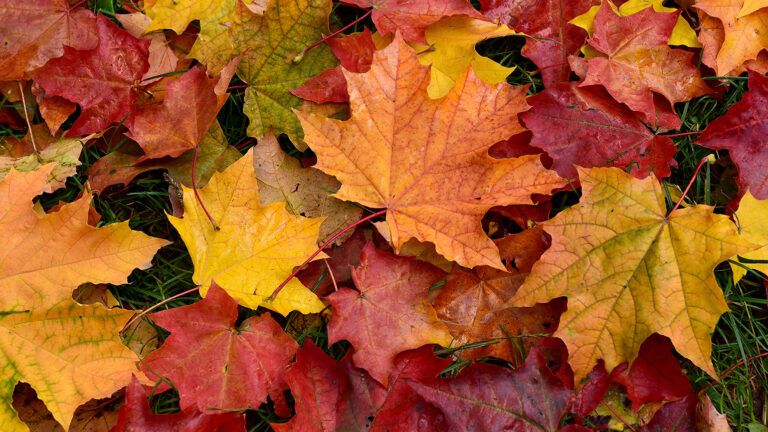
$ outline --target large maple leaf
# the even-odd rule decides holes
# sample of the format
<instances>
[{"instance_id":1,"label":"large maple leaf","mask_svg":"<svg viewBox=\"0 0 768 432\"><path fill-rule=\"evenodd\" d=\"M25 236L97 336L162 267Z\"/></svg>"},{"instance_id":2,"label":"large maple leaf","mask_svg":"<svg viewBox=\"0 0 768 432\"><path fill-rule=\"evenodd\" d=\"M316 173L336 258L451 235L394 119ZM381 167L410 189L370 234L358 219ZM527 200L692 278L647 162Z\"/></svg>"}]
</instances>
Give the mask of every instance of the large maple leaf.
<instances>
[{"instance_id":1,"label":"large maple leaf","mask_svg":"<svg viewBox=\"0 0 768 432\"><path fill-rule=\"evenodd\" d=\"M328 33L328 18L332 5L330 0L297 0L281 1L271 0L263 15L257 15L242 7L238 15L233 35L238 51L244 53L238 71L238 76L249 85L245 92L244 111L249 118L248 135L261 138L271 128L275 134L286 133L294 143L301 146L302 129L292 109L300 107L301 99L294 95L290 91L324 70L335 66L337 62L328 46L323 44L299 56L305 48L323 37L323 32Z\"/></svg>"},{"instance_id":2,"label":"large maple leaf","mask_svg":"<svg viewBox=\"0 0 768 432\"><path fill-rule=\"evenodd\" d=\"M385 35L397 32L408 42L425 42L424 35L425 29L445 17L454 16L463 16L481 18L481 16L467 0L342 0L342 2L364 8L373 8L372 19L378 31Z\"/></svg>"},{"instance_id":3,"label":"large maple leaf","mask_svg":"<svg viewBox=\"0 0 768 432\"><path fill-rule=\"evenodd\" d=\"M69 297L48 308L35 308L29 311L7 313L0 316L0 350L3 354L0 364L0 407L0 430L11 432L23 432L29 429L18 419L11 406L14 389L19 380L30 384L58 422L67 429L77 407L90 399L109 396L123 385L136 370L136 355L121 343L118 333L132 313L124 310L107 310L100 305L82 306L77 304Z\"/></svg>"},{"instance_id":4,"label":"large maple leaf","mask_svg":"<svg viewBox=\"0 0 768 432\"><path fill-rule=\"evenodd\" d=\"M0 0L0 81L22 80L27 73L42 66L51 59L63 56L65 46L80 50L94 49L98 42L95 16L92 12L81 8L71 8L66 0L30 0L21 2L17 0Z\"/></svg>"},{"instance_id":5,"label":"large maple leaf","mask_svg":"<svg viewBox=\"0 0 768 432\"><path fill-rule=\"evenodd\" d=\"M194 408L188 408L174 414L153 414L147 398L153 393L151 389L144 388L134 376L125 391L125 402L120 410L117 423L109 432L233 432L246 431L244 414L233 412L210 413L198 411Z\"/></svg>"},{"instance_id":6,"label":"large maple leaf","mask_svg":"<svg viewBox=\"0 0 768 432\"><path fill-rule=\"evenodd\" d=\"M653 134L636 116L633 112L615 101L600 88L595 86L579 87L574 83L559 83L529 98L532 108L519 116L533 134L531 145L544 150L554 160L553 167L563 177L576 178L576 166L587 167L615 166L626 168L636 177L643 178L651 171L659 178L670 176L670 166L675 166L674 156L678 150L671 139Z\"/></svg>"},{"instance_id":7,"label":"large maple leaf","mask_svg":"<svg viewBox=\"0 0 768 432\"><path fill-rule=\"evenodd\" d=\"M691 61L693 53L671 48L666 44L678 18L678 13L655 12L651 7L630 16L619 16L605 1L600 8L595 19L595 33L589 40L589 45L604 54L586 60L587 66L585 79L581 85L603 85L616 100L625 104L635 111L646 113L655 112L653 97L655 92L666 98L672 104L710 93L709 89L701 78L698 70Z\"/></svg>"},{"instance_id":8,"label":"large maple leaf","mask_svg":"<svg viewBox=\"0 0 768 432\"><path fill-rule=\"evenodd\" d=\"M442 271L428 264L409 258L398 257L387 252L376 249L371 242L364 247L360 260L361 265L353 270L352 277L358 291L343 288L327 297L334 309L328 327L329 344L344 339L350 341L355 350L353 357L356 365L367 370L373 378L385 385L395 357L398 353L430 344L449 345L452 339L445 325L438 318L428 299L429 287L445 275ZM382 327L387 329L387 338L376 337Z\"/></svg>"},{"instance_id":9,"label":"large maple leaf","mask_svg":"<svg viewBox=\"0 0 768 432\"><path fill-rule=\"evenodd\" d=\"M545 252L510 303L519 306L528 306L562 296L568 296L568 310L563 314L555 336L563 339L568 346L571 364L578 380L589 372L599 359L603 359L609 371L624 361L634 360L643 341L655 332L670 338L678 352L709 373L715 375L711 362L711 334L720 316L728 309L721 291L714 280L713 269L720 262L738 253L750 250L755 246L739 238L736 228L727 216L714 214L710 206L697 206L674 211L667 216L664 195L655 176L639 180L617 168L591 168L578 171L583 190L582 201L543 224L546 232L552 236L552 246Z\"/></svg>"},{"instance_id":10,"label":"large maple leaf","mask_svg":"<svg viewBox=\"0 0 768 432\"><path fill-rule=\"evenodd\" d=\"M136 84L149 68L148 55L149 40L139 40L118 27L102 14L97 17L99 41L94 49L81 51L65 47L63 56L50 60L46 65L35 72L33 78L45 91L47 96L60 96L81 106L81 114L68 132L69 136L101 132L111 124L123 121L131 113L136 97Z\"/></svg>"},{"instance_id":11,"label":"large maple leaf","mask_svg":"<svg viewBox=\"0 0 768 432\"><path fill-rule=\"evenodd\" d=\"M294 356L298 346L268 314L249 318L235 327L238 311L238 304L214 283L209 290L206 298L194 304L153 314L151 320L172 333L159 348L148 355L144 362L144 369L148 376L160 375L170 379L179 391L182 410L192 406L203 412L210 409L258 409L261 404L266 402L268 393L273 401L283 402L282 391L288 387L283 378L284 369Z\"/></svg>"},{"instance_id":12,"label":"large maple leaf","mask_svg":"<svg viewBox=\"0 0 768 432\"><path fill-rule=\"evenodd\" d=\"M765 134L768 129L768 78L758 73L750 72L749 77L749 90L740 101L730 107L726 114L710 123L695 143L711 149L728 149L730 157L739 169L739 182L743 188L748 188L757 199L768 199L768 139Z\"/></svg>"},{"instance_id":13,"label":"large maple leaf","mask_svg":"<svg viewBox=\"0 0 768 432\"><path fill-rule=\"evenodd\" d=\"M419 395L442 410L451 431L553 431L558 430L562 417L567 413L570 400L570 392L545 366L541 356L535 351L530 353L523 366L515 371L488 363L475 363L464 369L457 378L437 381L431 385L418 382L409 383Z\"/></svg>"},{"instance_id":14,"label":"large maple leaf","mask_svg":"<svg viewBox=\"0 0 768 432\"><path fill-rule=\"evenodd\" d=\"M526 87L490 86L481 81L469 70L457 80L457 85L443 98L431 101L427 94L430 76L429 68L420 65L415 52L398 36L386 49L376 52L370 72L362 74L344 72L348 83L352 116L347 122L299 112L307 142L318 156L317 168L337 177L343 184L336 197L376 208L387 207L387 223L395 248L399 249L410 237L434 243L438 253L468 268L483 264L503 269L496 247L483 231L480 222L487 209L497 205L531 203L531 193L547 193L565 183L553 173L543 168L538 156L527 156L515 159L492 159L487 151L490 146L524 130L517 121L517 114L527 108L524 98Z\"/></svg>"},{"instance_id":15,"label":"large maple leaf","mask_svg":"<svg viewBox=\"0 0 768 432\"><path fill-rule=\"evenodd\" d=\"M304 313L319 312L324 308L323 303L297 280L292 279L274 300L269 299L273 291L291 272L294 267L302 263L315 249L321 219L311 219L291 215L286 211L284 201L261 207L259 202L258 185L253 168L253 153L252 151L220 173L215 174L205 188L199 190L199 196L219 228L214 227L199 204L193 190L183 186L184 218L168 216L190 252L194 266L193 280L202 286L201 292L204 296L213 280L241 304L254 309L261 305L285 315L294 309Z\"/></svg>"},{"instance_id":16,"label":"large maple leaf","mask_svg":"<svg viewBox=\"0 0 768 432\"><path fill-rule=\"evenodd\" d=\"M147 268L156 250L169 243L165 240L153 238L131 230L126 222L95 228L87 224L91 198L88 194L50 214L38 214L31 200L40 193L50 190L47 184L54 167L52 163L34 171L23 173L12 170L5 179L0 182L0 235L3 239L3 251L0 255L0 283L5 294L0 298L0 311L8 313L48 307L59 303L62 299L71 298L72 291L84 282L124 284L132 270L138 267Z\"/></svg>"},{"instance_id":17,"label":"large maple leaf","mask_svg":"<svg viewBox=\"0 0 768 432\"><path fill-rule=\"evenodd\" d=\"M597 4L599 0L480 0L481 10L487 17L497 19L518 31L533 37L527 38L522 51L523 55L533 60L540 70L544 84L547 88L556 82L567 81L571 71L568 64L568 56L577 54L586 37L586 32L569 23L570 20L588 10L590 6Z\"/></svg>"},{"instance_id":18,"label":"large maple leaf","mask_svg":"<svg viewBox=\"0 0 768 432\"><path fill-rule=\"evenodd\" d=\"M725 76L738 69L748 61L757 59L758 54L768 47L768 9L762 9L746 15L741 14L742 9L745 5L745 0L699 0L695 2L695 7L709 16L720 20L722 27L722 37L715 41L710 38L704 38L705 32L700 33L700 39L706 52L711 50L717 53L713 65L718 75ZM711 46L712 42L719 42L719 46Z\"/></svg>"}]
</instances>

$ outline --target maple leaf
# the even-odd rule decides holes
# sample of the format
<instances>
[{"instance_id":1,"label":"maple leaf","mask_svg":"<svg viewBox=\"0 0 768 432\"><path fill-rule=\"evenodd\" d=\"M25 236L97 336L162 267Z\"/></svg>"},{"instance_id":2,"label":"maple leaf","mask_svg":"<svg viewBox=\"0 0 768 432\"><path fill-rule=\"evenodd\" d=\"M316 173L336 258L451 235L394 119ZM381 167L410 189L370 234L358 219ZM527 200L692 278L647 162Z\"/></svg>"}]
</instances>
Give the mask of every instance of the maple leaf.
<instances>
[{"instance_id":1,"label":"maple leaf","mask_svg":"<svg viewBox=\"0 0 768 432\"><path fill-rule=\"evenodd\" d=\"M504 83L494 87L484 84L469 70L457 81L457 85L443 99L431 100L426 93L430 70L420 65L415 52L397 37L388 47L375 53L371 70L363 74L345 73L348 84L352 116L346 122L298 112L309 145L318 157L317 168L340 179L342 187L334 196L370 207L388 209L387 224L396 251L410 238L434 243L438 253L466 267L485 265L503 269L495 246L482 230L480 219L491 206L530 203L531 193L546 193L565 184L563 180L542 167L538 156L528 156L515 159L493 159L486 153L490 146L523 130L516 120L517 114L527 108L524 99L526 87L511 87Z\"/></svg>"},{"instance_id":2,"label":"maple leaf","mask_svg":"<svg viewBox=\"0 0 768 432\"><path fill-rule=\"evenodd\" d=\"M611 377L614 382L618 382L627 388L627 393L631 401L635 412L643 405L650 402L659 402L679 399L683 398L693 391L687 377L681 368L672 350L672 345L668 338L654 334L643 343L637 357L633 362L631 368L624 366L619 366L612 371Z\"/></svg>"},{"instance_id":3,"label":"maple leaf","mask_svg":"<svg viewBox=\"0 0 768 432\"><path fill-rule=\"evenodd\" d=\"M0 0L0 54L0 81L10 81L24 79L27 73L45 65L50 59L60 57L65 54L64 46L80 50L91 50L97 45L99 38L97 34L95 17L92 12L81 8L71 8L67 0L33 0L21 2L14 0Z\"/></svg>"},{"instance_id":4,"label":"maple leaf","mask_svg":"<svg viewBox=\"0 0 768 432\"><path fill-rule=\"evenodd\" d=\"M739 258L745 258L743 265L763 273L768 273L768 263L760 262L768 259L768 220L765 215L768 210L768 200L758 200L752 195L750 191L747 191L740 201L738 209L734 215L734 219L738 225L741 236L746 240L760 246L759 249L746 253L740 254ZM738 282L747 272L741 265L731 264L731 268L733 272L734 281ZM758 261L753 263L751 260Z\"/></svg>"},{"instance_id":5,"label":"maple leaf","mask_svg":"<svg viewBox=\"0 0 768 432\"><path fill-rule=\"evenodd\" d=\"M529 276L511 301L512 306L529 306L562 296L568 295L568 310L561 316L560 325L554 336L562 338L568 346L570 361L578 381L602 358L609 370L621 363L634 360L643 341L654 332L669 337L679 353L715 377L711 362L711 334L721 314L728 310L721 290L714 281L713 270L716 264L738 253L750 250L755 246L739 238L734 225L726 216L714 214L710 206L694 206L666 214L664 195L656 178L651 175L641 181L616 168L579 169L583 195L578 205L565 210L549 221L543 223L545 231L552 236L552 245L534 266Z\"/></svg>"},{"instance_id":6,"label":"maple leaf","mask_svg":"<svg viewBox=\"0 0 768 432\"><path fill-rule=\"evenodd\" d=\"M136 141L144 149L146 159L166 157L176 157L193 148L198 144L216 119L216 115L227 99L226 87L234 73L236 62L224 68L219 78L209 78L201 68L193 68L184 73L180 78L168 84L166 94L162 104L135 111L125 124L130 132L125 135Z\"/></svg>"},{"instance_id":7,"label":"maple leaf","mask_svg":"<svg viewBox=\"0 0 768 432\"><path fill-rule=\"evenodd\" d=\"M522 367L514 371L488 363L474 363L465 368L457 378L438 381L431 385L417 382L409 382L415 391L427 401L441 409L451 430L475 430L479 431L526 430L554 431L558 429L561 419L568 411L570 392L543 364L540 357L534 352L530 354Z\"/></svg>"},{"instance_id":8,"label":"maple leaf","mask_svg":"<svg viewBox=\"0 0 768 432\"><path fill-rule=\"evenodd\" d=\"M372 243L367 243L360 257L360 266L352 270L352 275L357 291L343 287L326 298L334 308L328 327L329 344L345 339L351 343L355 350L353 357L356 365L368 371L374 379L385 385L395 357L400 352L430 344L449 345L452 339L446 327L438 318L428 299L428 292L431 285L444 277L444 273L437 268L410 258L401 258L375 248ZM376 337L382 328L387 328L387 338Z\"/></svg>"},{"instance_id":9,"label":"maple leaf","mask_svg":"<svg viewBox=\"0 0 768 432\"><path fill-rule=\"evenodd\" d=\"M68 428L76 408L90 399L110 395L124 384L135 370L136 355L121 343L118 333L126 320L133 314L129 311L107 310L101 306L80 306L70 299L59 298L58 302L47 307L30 307L31 310L7 313L0 317L0 348L3 352L0 399L4 402L0 411L0 427L3 431L20 432L29 430L18 419L10 404L16 383L22 381L31 385L59 423Z\"/></svg>"},{"instance_id":10,"label":"maple leaf","mask_svg":"<svg viewBox=\"0 0 768 432\"><path fill-rule=\"evenodd\" d=\"M153 392L141 385L135 375L125 390L125 404L121 407L117 423L109 432L229 432L246 431L245 414L235 412L213 413L202 412L192 408L185 409L178 413L168 414L153 414L147 399Z\"/></svg>"},{"instance_id":11,"label":"maple leaf","mask_svg":"<svg viewBox=\"0 0 768 432\"><path fill-rule=\"evenodd\" d=\"M154 322L172 333L159 348L148 355L142 368L151 377L156 375L169 378L179 391L181 410L194 406L202 412L212 408L239 410L248 408L258 409L261 404L266 402L268 393L273 400L284 403L282 393L287 386L283 378L284 367L293 358L298 346L268 314L248 318L236 326L238 304L214 283L203 300L191 305L155 313L151 317Z\"/></svg>"},{"instance_id":12,"label":"maple leaf","mask_svg":"<svg viewBox=\"0 0 768 432\"><path fill-rule=\"evenodd\" d=\"M450 360L436 357L429 346L399 354L390 373L388 387L384 387L370 377L365 371L355 368L347 354L339 365L308 340L296 355L297 360L286 373L292 395L296 401L296 414L288 423L271 423L272 427L278 432L297 431L303 432L348 430L352 431L367 430L374 432L406 432L416 430L441 430L444 422L442 414L412 390L408 382L433 383L441 371L450 364Z\"/></svg>"},{"instance_id":13,"label":"maple leaf","mask_svg":"<svg viewBox=\"0 0 768 432\"><path fill-rule=\"evenodd\" d=\"M654 11L660 13L676 13L680 10L674 8L663 6L663 0L630 0L623 3L618 7L614 6L610 1L602 1L607 4L621 16L629 16L650 8ZM697 39L696 33L682 15L678 14L676 23L670 35L667 43L670 45L678 45L698 48L702 46ZM594 32L596 16L600 8L599 6L594 6L586 12L572 19L570 23L583 29L591 36Z\"/></svg>"},{"instance_id":14,"label":"maple leaf","mask_svg":"<svg viewBox=\"0 0 768 432\"><path fill-rule=\"evenodd\" d=\"M711 122L695 143L711 149L728 149L730 158L739 167L739 182L742 188L748 188L757 199L768 199L768 172L765 164L768 153L768 141L766 141L764 132L768 126L768 119L765 115L768 111L768 78L755 72L749 72L749 91L745 93L741 100L729 108L726 114Z\"/></svg>"},{"instance_id":15,"label":"maple leaf","mask_svg":"<svg viewBox=\"0 0 768 432\"><path fill-rule=\"evenodd\" d=\"M529 336L553 331L557 326L559 316L565 309L562 300L527 308L510 307L505 305L522 283L533 264L549 245L540 225L517 234L510 235L496 241L509 272L480 266L471 272L460 268L454 269L448 276L445 286L432 303L437 315L448 327L454 338L453 346L460 346L485 341L496 341L492 345L458 352L461 357L469 360L491 356L507 360L514 363L518 362L521 346L528 348L538 339ZM525 335L516 339L517 335Z\"/></svg>"},{"instance_id":16,"label":"maple leaf","mask_svg":"<svg viewBox=\"0 0 768 432\"><path fill-rule=\"evenodd\" d=\"M177 158L145 159L143 151L137 144L125 143L115 150L98 159L88 168L87 172L91 189L96 194L103 192L107 187L117 184L128 184L137 176L142 173L159 169L167 170L169 177L179 183L191 188L191 167L194 156L194 150L189 150ZM216 120L213 124L198 145L198 153L195 174L197 188L205 185L213 174L222 171L242 156L236 148L229 145L222 129Z\"/></svg>"},{"instance_id":17,"label":"maple leaf","mask_svg":"<svg viewBox=\"0 0 768 432\"><path fill-rule=\"evenodd\" d=\"M149 68L142 77L142 83L145 85L150 84L159 80L164 76L176 70L178 63L178 58L170 46L168 41L163 33L159 32L147 36L150 40L150 44L148 48L148 58ZM145 34L152 20L145 15L139 12L127 14L116 14L115 17L122 25L125 30L135 37L140 38Z\"/></svg>"},{"instance_id":18,"label":"maple leaf","mask_svg":"<svg viewBox=\"0 0 768 432\"><path fill-rule=\"evenodd\" d=\"M49 129L49 133L53 135L57 134L60 128L64 123L77 109L77 104L71 102L61 97L54 96L52 97L46 97L38 98L38 106L40 113Z\"/></svg>"},{"instance_id":19,"label":"maple leaf","mask_svg":"<svg viewBox=\"0 0 768 432\"><path fill-rule=\"evenodd\" d=\"M561 81L567 81L571 71L568 65L568 56L577 54L585 40L586 34L568 22L599 1L596 0L480 0L481 10L485 16L506 24L517 31L533 37L527 39L521 53L532 60L539 68L545 88Z\"/></svg>"},{"instance_id":20,"label":"maple leaf","mask_svg":"<svg viewBox=\"0 0 768 432\"><path fill-rule=\"evenodd\" d=\"M717 54L715 58L714 64L717 75L722 76L728 75L732 71L737 70L746 62L757 59L759 53L764 49L768 48L768 10L762 9L745 16L740 16L740 12L745 4L745 0L698 0L695 4L696 8L721 22L723 34L719 41L719 47L709 47L707 42L711 43L712 39L701 39L705 50L716 50Z\"/></svg>"},{"instance_id":21,"label":"maple leaf","mask_svg":"<svg viewBox=\"0 0 768 432\"><path fill-rule=\"evenodd\" d=\"M18 171L25 172L34 171L49 163L55 164L49 175L48 184L53 191L64 186L66 179L76 173L76 169L80 164L79 157L84 143L91 139L94 135L88 136L81 139L75 138L57 138L50 135L47 128L43 125L33 125L32 129L23 140L19 140L11 136L5 137L0 143L0 181L4 178L12 168ZM34 134L38 152L36 153L32 143L32 134Z\"/></svg>"},{"instance_id":22,"label":"maple leaf","mask_svg":"<svg viewBox=\"0 0 768 432\"><path fill-rule=\"evenodd\" d=\"M698 69L691 62L692 53L669 48L667 42L678 17L676 13L657 13L651 7L629 16L623 17L614 12L607 3L603 3L595 18L595 33L589 40L589 45L603 54L586 60L586 76L581 86L602 84L612 97L630 107L633 111L644 112L655 112L653 97L654 92L660 94L672 104L710 93L709 89L701 78Z\"/></svg>"},{"instance_id":23,"label":"maple leaf","mask_svg":"<svg viewBox=\"0 0 768 432\"><path fill-rule=\"evenodd\" d=\"M505 67L486 57L480 55L475 49L475 45L483 40L516 34L514 30L505 25L463 16L444 18L426 29L425 35L429 49L425 49L419 57L419 61L423 64L431 65L431 79L427 91L430 97L434 99L443 97L453 88L457 81L470 65L476 76L489 84L495 85L503 82L515 67Z\"/></svg>"},{"instance_id":24,"label":"maple leaf","mask_svg":"<svg viewBox=\"0 0 768 432\"><path fill-rule=\"evenodd\" d=\"M289 92L315 75L337 64L331 50L324 44L303 53L304 49L323 37L323 32L328 32L328 17L332 6L330 0L303 0L277 1L272 0L262 16L244 10L237 18L234 34L235 44L244 55L238 70L238 76L249 85L245 92L244 111L249 118L248 135L259 138L271 129L275 134L286 133L294 144L302 148L302 129L292 109L300 107L301 99Z\"/></svg>"},{"instance_id":25,"label":"maple leaf","mask_svg":"<svg viewBox=\"0 0 768 432\"><path fill-rule=\"evenodd\" d=\"M376 49L370 30L366 27L362 32L355 33L336 38L331 38L326 41L333 53L338 59L342 67L352 72L361 73L366 72L369 70L373 60L373 55Z\"/></svg>"},{"instance_id":26,"label":"maple leaf","mask_svg":"<svg viewBox=\"0 0 768 432\"><path fill-rule=\"evenodd\" d=\"M346 80L341 69L341 65L327 70L314 77L306 81L298 87L289 91L297 97L320 104L325 103L339 103L348 102L349 98L347 91Z\"/></svg>"},{"instance_id":27,"label":"maple leaf","mask_svg":"<svg viewBox=\"0 0 768 432\"><path fill-rule=\"evenodd\" d=\"M193 280L201 286L201 294L205 295L213 280L241 304L252 309L263 306L285 315L294 309L304 313L320 312L324 307L323 303L297 280L292 279L274 300L268 300L273 291L291 272L294 267L300 264L315 251L318 232L322 220L299 217L288 214L282 201L262 207L259 203L258 185L253 170L253 151L249 152L223 172L214 175L204 189L199 190L200 197L219 229L215 229L198 202L192 189L183 186L184 218L168 216L190 252L194 266Z\"/></svg>"},{"instance_id":28,"label":"maple leaf","mask_svg":"<svg viewBox=\"0 0 768 432\"><path fill-rule=\"evenodd\" d=\"M744 0L743 5L737 16L739 18L741 18L759 10L760 9L768 7L768 3L764 0Z\"/></svg>"},{"instance_id":29,"label":"maple leaf","mask_svg":"<svg viewBox=\"0 0 768 432\"><path fill-rule=\"evenodd\" d=\"M65 46L63 56L53 59L33 74L33 80L45 90L46 96L60 96L81 106L81 113L68 132L70 136L101 132L111 124L123 121L130 113L136 98L136 83L143 75L149 67L147 58L150 41L137 39L118 27L103 15L97 15L99 40L98 45L90 50L76 50Z\"/></svg>"},{"instance_id":30,"label":"maple leaf","mask_svg":"<svg viewBox=\"0 0 768 432\"><path fill-rule=\"evenodd\" d=\"M150 32L162 29L170 29L180 35L192 21L199 20L200 30L188 56L197 59L213 73L218 73L237 53L229 30L234 22L239 0L217 0L209 1L187 0L153 0L145 2L144 12L152 20L145 31Z\"/></svg>"},{"instance_id":31,"label":"maple leaf","mask_svg":"<svg viewBox=\"0 0 768 432\"><path fill-rule=\"evenodd\" d=\"M325 218L320 228L319 240L323 242L337 231L357 221L363 211L349 203L338 200L329 195L340 187L337 180L315 169L303 168L298 160L289 156L283 151L274 135L269 133L260 140L254 150L254 172L259 184L259 197L262 205L280 201L286 201L286 208L291 214L314 218L323 216Z\"/></svg>"},{"instance_id":32,"label":"maple leaf","mask_svg":"<svg viewBox=\"0 0 768 432\"><path fill-rule=\"evenodd\" d=\"M529 98L532 108L520 115L520 120L534 133L530 145L544 150L554 160L553 167L562 177L576 178L576 166L587 167L614 166L626 168L636 177L644 179L651 171L659 178L670 176L670 166L676 166L674 156L678 150L671 139L653 134L629 109L615 101L601 89L595 86L581 87L574 83L558 83Z\"/></svg>"},{"instance_id":33,"label":"maple leaf","mask_svg":"<svg viewBox=\"0 0 768 432\"><path fill-rule=\"evenodd\" d=\"M415 0L411 1L391 0L342 0L342 3L350 4L362 8L373 8L372 19L378 31L385 35L398 32L403 39L409 42L425 43L424 33L426 28L444 18L454 16L463 16L483 19L467 0Z\"/></svg>"},{"instance_id":34,"label":"maple leaf","mask_svg":"<svg viewBox=\"0 0 768 432\"><path fill-rule=\"evenodd\" d=\"M136 267L149 268L151 258L159 248L167 244L165 240L149 237L142 233L130 230L127 222L113 224L100 228L95 228L87 224L91 198L88 194L50 214L38 214L31 200L44 191L51 191L47 185L54 168L54 164L48 164L35 171L23 173L12 170L0 183L0 235L4 240L4 252L0 258L0 278L5 294L0 300L0 311L8 313L48 307L59 303L62 299L70 298L73 290L84 282L121 284L126 282L128 274Z\"/></svg>"}]
</instances>

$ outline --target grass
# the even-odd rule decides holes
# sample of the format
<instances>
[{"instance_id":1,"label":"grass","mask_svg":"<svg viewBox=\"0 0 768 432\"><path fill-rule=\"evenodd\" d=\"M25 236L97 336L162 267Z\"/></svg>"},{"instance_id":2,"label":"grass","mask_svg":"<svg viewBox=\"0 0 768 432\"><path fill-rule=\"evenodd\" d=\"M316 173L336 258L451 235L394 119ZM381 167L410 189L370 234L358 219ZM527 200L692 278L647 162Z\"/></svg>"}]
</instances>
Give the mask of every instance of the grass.
<instances>
[{"instance_id":1,"label":"grass","mask_svg":"<svg viewBox=\"0 0 768 432\"><path fill-rule=\"evenodd\" d=\"M768 350L768 303L765 276L751 271L739 284L733 284L728 265L721 265L716 272L718 282L723 289L731 311L721 319L713 336L713 360L717 371L721 373L738 364L723 380L714 384L709 376L686 361L685 365L695 389L708 387L706 391L719 411L726 413L735 431L747 431L751 423L768 423L768 358L748 360ZM160 170L141 175L128 186L111 188L94 198L94 206L102 216L100 225L129 220L131 228L173 241L156 254L151 269L133 272L127 285L113 286L111 290L122 307L139 310L158 304L175 295L194 287L192 279L193 266L185 247L165 216L171 210L168 198L168 184ZM719 98L702 97L677 106L683 125L681 131L701 131L714 119L724 114L731 105L740 99L747 87L744 76L724 78L728 88ZM729 201L735 197L734 168L723 152L717 152L717 164L706 166L696 178L689 197L692 202L715 205L718 211L724 212ZM507 66L515 65L516 69L507 81L515 85L529 84L531 94L544 88L534 65L519 53L526 39L515 36L480 43L477 51ZM280 322L300 342L308 337L338 359L347 352L349 345L341 342L328 348L326 327L317 315L308 317L293 313ZM243 114L243 90L235 90L217 117L229 142L244 151L255 142L246 136L247 119ZM701 158L712 152L695 144L695 135L674 139L678 147L677 166L667 183L683 188L687 184ZM83 151L77 175L69 179L66 188L42 197L41 202L46 209L61 201L72 201L84 190L86 169L105 153L93 147ZM269 405L247 413L249 432L270 430L269 423L278 419ZM178 394L172 391L152 398L153 409L159 414L178 410ZM356 8L338 7L331 20L337 27L352 21L361 13ZM120 11L120 0L97 0L88 2L91 7L109 13ZM164 304L162 308L176 307L198 301L196 292ZM557 197L561 209L579 199L576 193L564 193ZM0 125L0 136L19 136L19 132ZM452 374L466 365L456 361L445 373ZM371 26L370 19L348 31L359 31L362 25ZM3 98L0 108L11 105ZM243 83L233 81L233 87Z\"/></svg>"}]
</instances>

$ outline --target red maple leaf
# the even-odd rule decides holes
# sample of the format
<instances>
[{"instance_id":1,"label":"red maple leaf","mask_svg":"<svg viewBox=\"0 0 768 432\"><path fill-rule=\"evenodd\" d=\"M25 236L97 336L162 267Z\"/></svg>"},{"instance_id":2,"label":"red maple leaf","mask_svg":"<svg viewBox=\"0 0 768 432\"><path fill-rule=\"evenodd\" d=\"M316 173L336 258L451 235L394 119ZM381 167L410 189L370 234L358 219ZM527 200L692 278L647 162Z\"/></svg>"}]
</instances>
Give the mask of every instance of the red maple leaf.
<instances>
[{"instance_id":1,"label":"red maple leaf","mask_svg":"<svg viewBox=\"0 0 768 432\"><path fill-rule=\"evenodd\" d=\"M45 91L47 96L60 96L81 106L81 114L67 134L71 136L81 135L104 131L110 124L124 121L132 110L136 99L137 83L149 67L148 54L149 40L137 39L118 27L103 15L97 15L99 42L95 49L80 51L64 46L64 55L49 61L46 65L35 72L33 78Z\"/></svg>"},{"instance_id":2,"label":"red maple leaf","mask_svg":"<svg viewBox=\"0 0 768 432\"><path fill-rule=\"evenodd\" d=\"M234 326L238 313L237 302L218 286L212 285L206 297L195 304L152 314L153 321L172 333L160 348L152 352L145 360L143 369L150 376L165 376L178 388L182 410L195 405L200 412L212 408L229 409L257 408L270 396L279 406L284 402L282 392L287 386L284 380L285 365L289 364L298 347L295 341L267 314L248 318L238 326Z\"/></svg>"}]
</instances>

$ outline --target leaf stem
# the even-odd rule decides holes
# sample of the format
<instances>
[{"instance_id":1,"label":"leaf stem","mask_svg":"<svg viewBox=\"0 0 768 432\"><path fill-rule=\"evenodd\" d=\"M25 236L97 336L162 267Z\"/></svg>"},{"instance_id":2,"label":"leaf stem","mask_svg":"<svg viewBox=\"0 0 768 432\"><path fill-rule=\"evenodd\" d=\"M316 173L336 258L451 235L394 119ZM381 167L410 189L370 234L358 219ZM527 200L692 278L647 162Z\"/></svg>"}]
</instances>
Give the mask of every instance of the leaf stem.
<instances>
[{"instance_id":1,"label":"leaf stem","mask_svg":"<svg viewBox=\"0 0 768 432\"><path fill-rule=\"evenodd\" d=\"M714 157L710 153L710 155L703 157L700 161L694 172L690 181L673 208L668 212L668 216L669 215L679 208L681 204L690 190L697 177L699 172L704 164L708 162L710 163L714 162Z\"/></svg>"},{"instance_id":2,"label":"leaf stem","mask_svg":"<svg viewBox=\"0 0 768 432\"><path fill-rule=\"evenodd\" d=\"M43 161L36 143L35 137L33 132L24 92L24 88L20 80L18 85L21 96L25 118L28 127L29 133L30 138L33 149L38 162L42 163Z\"/></svg>"},{"instance_id":3,"label":"leaf stem","mask_svg":"<svg viewBox=\"0 0 768 432\"><path fill-rule=\"evenodd\" d=\"M281 290L308 264L327 247L333 243L334 241L347 232L364 223L379 216L386 214L387 210L385 209L369 215L347 226L333 235L327 240L312 254L300 265L294 269L294 270L273 292L268 298L267 301L273 301Z\"/></svg>"},{"instance_id":4,"label":"leaf stem","mask_svg":"<svg viewBox=\"0 0 768 432\"><path fill-rule=\"evenodd\" d=\"M199 154L199 143L195 145L194 152L191 169L191 183L194 195L198 203L211 223L215 231L219 231L220 228L205 206L203 201L199 193L198 189L196 185L196 171L197 161Z\"/></svg>"},{"instance_id":5,"label":"leaf stem","mask_svg":"<svg viewBox=\"0 0 768 432\"><path fill-rule=\"evenodd\" d=\"M746 359L741 360L724 371L719 375L718 380L722 380L724 378L736 369L741 366L751 361L764 357L768 357L768 351L755 355L750 357ZM699 390L699 393L703 393L713 386L717 381L711 381Z\"/></svg>"},{"instance_id":6,"label":"leaf stem","mask_svg":"<svg viewBox=\"0 0 768 432\"><path fill-rule=\"evenodd\" d=\"M200 286L196 286L196 287L189 289L165 299L150 307L144 310L130 319L123 327L120 331L121 332L125 330L130 327L133 323L153 310L176 299L193 292L199 290Z\"/></svg>"},{"instance_id":7,"label":"leaf stem","mask_svg":"<svg viewBox=\"0 0 768 432\"><path fill-rule=\"evenodd\" d=\"M298 54L292 59L293 63L298 63L302 60L306 53L315 48L323 43L327 40L334 37L368 17L373 11L373 9L368 9L365 14L364 14L345 26L337 30L315 42L307 47Z\"/></svg>"},{"instance_id":8,"label":"leaf stem","mask_svg":"<svg viewBox=\"0 0 768 432\"><path fill-rule=\"evenodd\" d=\"M690 131L689 132L673 133L675 134L658 135L662 137L673 138L682 137L701 134L704 132L702 131Z\"/></svg>"}]
</instances>

